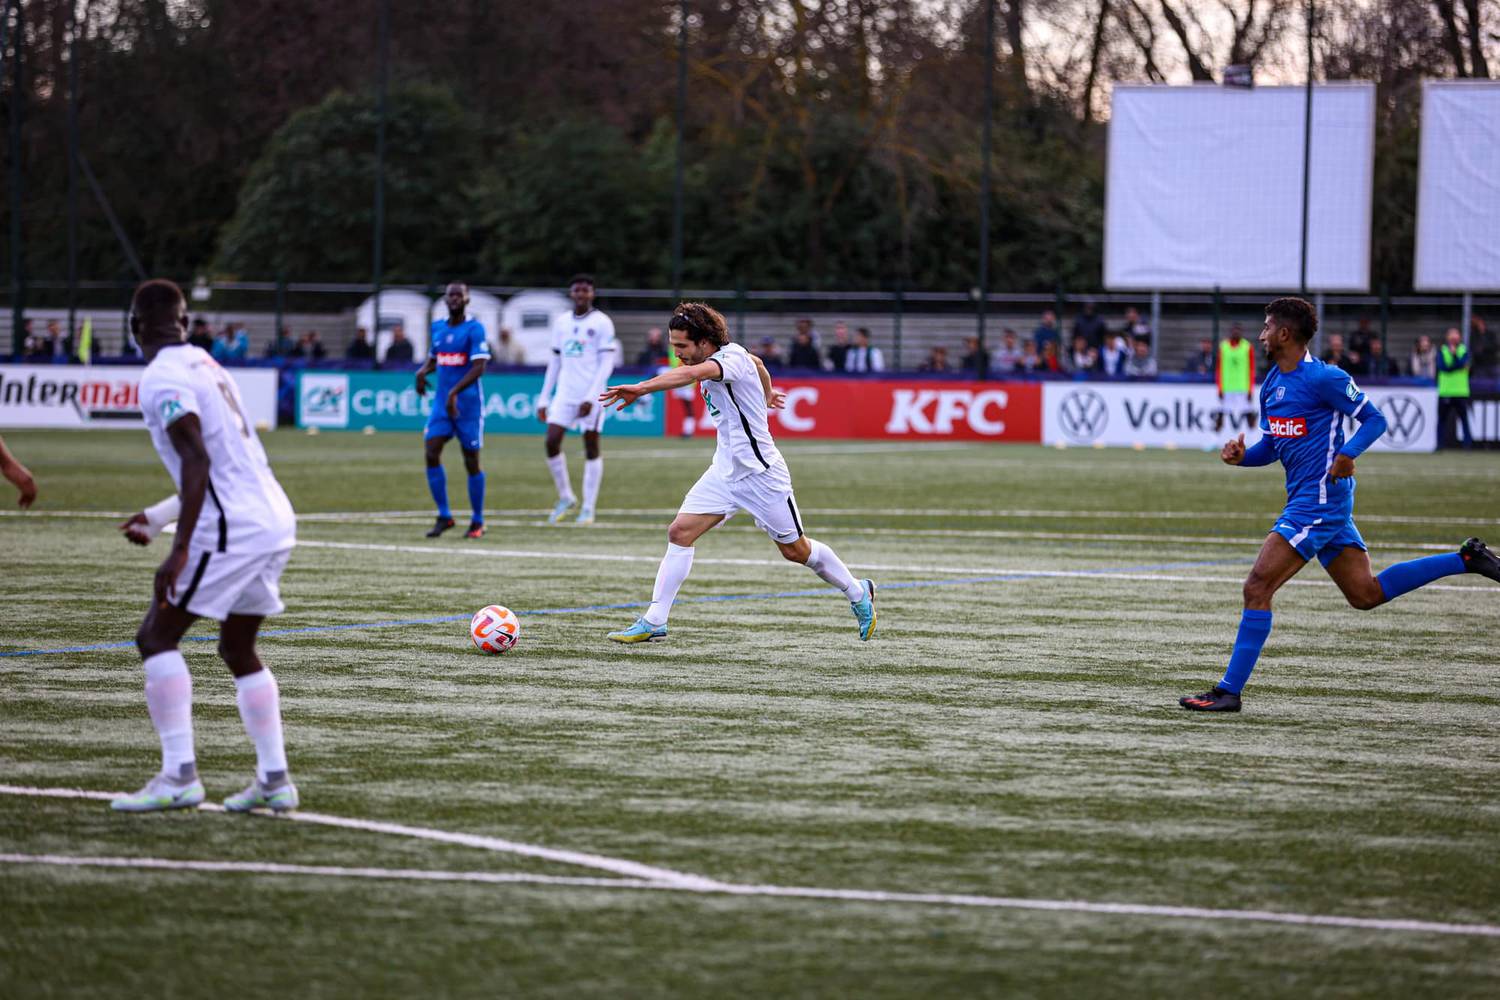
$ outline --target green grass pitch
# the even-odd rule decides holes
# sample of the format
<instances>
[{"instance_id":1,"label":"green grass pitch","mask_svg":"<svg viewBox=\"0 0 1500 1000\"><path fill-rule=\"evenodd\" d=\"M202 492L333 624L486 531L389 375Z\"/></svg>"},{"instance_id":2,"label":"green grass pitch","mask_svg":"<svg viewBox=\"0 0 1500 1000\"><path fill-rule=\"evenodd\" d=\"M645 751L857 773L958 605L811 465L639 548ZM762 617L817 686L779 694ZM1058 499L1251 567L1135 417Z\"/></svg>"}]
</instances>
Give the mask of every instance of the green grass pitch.
<instances>
[{"instance_id":1,"label":"green grass pitch","mask_svg":"<svg viewBox=\"0 0 1500 1000\"><path fill-rule=\"evenodd\" d=\"M1500 938L1471 932L1500 924L1500 588L1476 577L1453 578L1370 613L1351 610L1315 564L1278 596L1276 626L1238 717L1190 716L1175 700L1218 679L1238 619L1240 582L1282 498L1279 470L1229 470L1205 452L1118 452L940 444L786 444L807 530L882 585L876 638L860 644L846 603L739 517L703 540L667 643L618 648L602 637L640 612L605 607L648 599L670 514L709 458L707 443L607 439L599 524L546 527L552 495L538 437L488 440L490 535L424 540L429 505L416 436L305 435L286 430L264 435L275 468L303 519L283 588L287 607L260 650L280 681L290 757L306 813L492 839L464 844L351 827L213 813L115 816L101 800L0 795L0 996L768 996L1500 996ZM36 511L0 516L0 653L130 642L164 545L138 551L119 538L114 521L171 490L144 434L12 432L5 436L42 486ZM127 646L0 658L0 785L109 791L137 787L159 764L135 651ZM1487 534L1500 541L1500 455L1369 455L1361 459L1358 516L1377 568ZM212 801L241 787L254 761L212 640L184 644L194 676L198 758ZM468 645L466 615L492 602L522 614L521 644L498 659ZM785 895L785 887L1069 902L1056 910L970 905L973 901ZM1370 918L1372 927L1245 920L1205 910ZM760 891L702 891L704 882L633 876L624 861ZM226 864L223 871L139 867L142 859ZM462 518L462 465L450 453L450 488ZM1407 919L1469 926L1465 934L1402 926ZM608 859L510 851L498 840ZM125 858L133 867L86 867L83 858Z\"/></svg>"}]
</instances>

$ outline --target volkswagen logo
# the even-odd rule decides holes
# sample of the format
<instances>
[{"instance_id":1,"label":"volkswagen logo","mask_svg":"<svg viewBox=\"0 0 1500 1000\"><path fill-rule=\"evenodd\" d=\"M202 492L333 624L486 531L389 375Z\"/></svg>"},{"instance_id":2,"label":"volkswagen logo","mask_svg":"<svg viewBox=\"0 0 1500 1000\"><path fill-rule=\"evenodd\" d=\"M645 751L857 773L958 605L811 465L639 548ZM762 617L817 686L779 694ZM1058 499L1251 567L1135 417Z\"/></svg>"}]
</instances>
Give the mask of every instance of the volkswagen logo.
<instances>
[{"instance_id":1,"label":"volkswagen logo","mask_svg":"<svg viewBox=\"0 0 1500 1000\"><path fill-rule=\"evenodd\" d=\"M1109 415L1107 402L1101 394L1089 389L1080 389L1072 392L1062 399L1058 407L1058 416L1062 429L1066 436L1078 443L1089 443L1099 438L1107 427Z\"/></svg>"},{"instance_id":2,"label":"volkswagen logo","mask_svg":"<svg viewBox=\"0 0 1500 1000\"><path fill-rule=\"evenodd\" d=\"M1425 427L1425 414L1419 401L1410 395L1391 395L1383 398L1379 406L1387 419L1387 431L1383 439L1393 448L1402 449L1410 447L1417 443Z\"/></svg>"}]
</instances>

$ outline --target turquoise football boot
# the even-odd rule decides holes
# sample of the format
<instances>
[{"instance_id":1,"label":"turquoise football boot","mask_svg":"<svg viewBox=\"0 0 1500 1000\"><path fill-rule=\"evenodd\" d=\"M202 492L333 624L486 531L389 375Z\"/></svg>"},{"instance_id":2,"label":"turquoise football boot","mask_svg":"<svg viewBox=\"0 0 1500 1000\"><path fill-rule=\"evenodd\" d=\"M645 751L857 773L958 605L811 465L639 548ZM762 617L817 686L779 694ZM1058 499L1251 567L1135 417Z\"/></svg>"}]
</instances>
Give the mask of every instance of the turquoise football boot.
<instances>
[{"instance_id":1,"label":"turquoise football boot","mask_svg":"<svg viewBox=\"0 0 1500 1000\"><path fill-rule=\"evenodd\" d=\"M568 498L570 499L559 499L547 519L549 524L558 524L564 516L576 503L576 499Z\"/></svg>"},{"instance_id":2,"label":"turquoise football boot","mask_svg":"<svg viewBox=\"0 0 1500 1000\"><path fill-rule=\"evenodd\" d=\"M656 625L648 622L644 617L640 617L630 626L622 630L608 633L607 638L620 643L635 643L652 641L666 638L668 632L666 624Z\"/></svg>"},{"instance_id":3,"label":"turquoise football boot","mask_svg":"<svg viewBox=\"0 0 1500 1000\"><path fill-rule=\"evenodd\" d=\"M851 609L857 621L861 641L867 641L873 633L876 627L877 617L874 606L876 587L872 580L866 579L861 581L864 592L863 598L859 601L851 603Z\"/></svg>"}]
</instances>

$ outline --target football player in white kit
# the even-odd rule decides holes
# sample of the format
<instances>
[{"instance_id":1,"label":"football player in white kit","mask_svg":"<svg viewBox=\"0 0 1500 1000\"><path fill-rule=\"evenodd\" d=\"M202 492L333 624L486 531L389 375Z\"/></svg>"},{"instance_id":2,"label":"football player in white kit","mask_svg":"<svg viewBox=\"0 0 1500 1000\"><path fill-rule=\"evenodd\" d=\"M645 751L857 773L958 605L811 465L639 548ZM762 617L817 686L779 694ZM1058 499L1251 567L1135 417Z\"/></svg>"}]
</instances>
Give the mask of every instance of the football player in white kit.
<instances>
[{"instance_id":1,"label":"football player in white kit","mask_svg":"<svg viewBox=\"0 0 1500 1000\"><path fill-rule=\"evenodd\" d=\"M537 416L546 426L546 456L559 496L548 520L555 525L577 501L571 487L562 443L567 430L575 427L583 432L585 455L582 503L576 524L593 524L603 467L599 438L608 408L596 401L616 365L618 350L613 323L607 315L593 308L596 287L592 275L580 274L570 280L570 294L574 305L573 312L560 315L552 323L552 355L537 406Z\"/></svg>"},{"instance_id":2,"label":"football player in white kit","mask_svg":"<svg viewBox=\"0 0 1500 1000\"><path fill-rule=\"evenodd\" d=\"M135 637L144 663L147 708L162 745L163 769L138 792L114 798L112 808L131 813L198 806L206 796L196 768L192 718L192 682L178 642L200 616L222 622L218 651L235 678L239 713L258 756L256 775L245 790L224 800L226 810L239 812L261 807L280 812L296 808L299 795L288 774L276 679L257 657L256 636L264 617L283 610L278 583L295 542L295 515L246 416L235 381L206 352L185 342L188 325L186 305L180 288L167 280L143 283L134 294L129 328L149 361L139 386L140 403L151 440L178 489L176 495L128 519L121 527L130 541L144 545L170 521L178 522L172 546L155 576L153 601Z\"/></svg>"},{"instance_id":3,"label":"football player in white kit","mask_svg":"<svg viewBox=\"0 0 1500 1000\"><path fill-rule=\"evenodd\" d=\"M645 382L608 388L599 401L624 407L647 394L698 383L709 418L716 423L718 439L713 463L688 493L668 530L669 545L658 571L651 605L631 626L607 635L613 642L632 643L666 638L669 611L692 566L695 540L740 510L745 510L770 537L787 560L805 565L849 599L861 640L868 640L876 625L873 581L856 579L830 547L805 536L786 465L768 430L768 409L783 406L786 394L775 389L761 360L730 341L723 315L702 303L682 303L676 308L668 325L672 347L684 364Z\"/></svg>"}]
</instances>

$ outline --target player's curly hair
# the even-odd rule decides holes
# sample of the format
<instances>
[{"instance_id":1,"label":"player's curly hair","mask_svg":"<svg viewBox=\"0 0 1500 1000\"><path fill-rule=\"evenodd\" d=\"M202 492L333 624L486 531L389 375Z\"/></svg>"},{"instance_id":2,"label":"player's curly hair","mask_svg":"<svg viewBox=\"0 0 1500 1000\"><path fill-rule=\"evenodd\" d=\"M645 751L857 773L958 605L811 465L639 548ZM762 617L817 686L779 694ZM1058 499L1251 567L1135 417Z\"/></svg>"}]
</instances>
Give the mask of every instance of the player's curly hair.
<instances>
[{"instance_id":1,"label":"player's curly hair","mask_svg":"<svg viewBox=\"0 0 1500 1000\"><path fill-rule=\"evenodd\" d=\"M1318 321L1316 311L1312 304L1299 297L1283 297L1271 301L1265 309L1266 315L1271 318L1277 327L1284 326L1290 328L1301 343L1305 344L1311 341L1318 331Z\"/></svg>"},{"instance_id":2,"label":"player's curly hair","mask_svg":"<svg viewBox=\"0 0 1500 1000\"><path fill-rule=\"evenodd\" d=\"M708 341L720 347L728 343L730 338L725 316L703 302L682 302L675 308L668 324L668 329L682 331L694 342Z\"/></svg>"}]
</instances>

